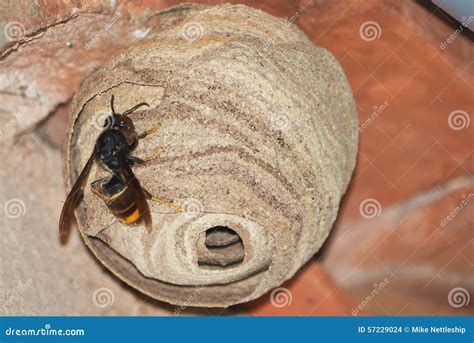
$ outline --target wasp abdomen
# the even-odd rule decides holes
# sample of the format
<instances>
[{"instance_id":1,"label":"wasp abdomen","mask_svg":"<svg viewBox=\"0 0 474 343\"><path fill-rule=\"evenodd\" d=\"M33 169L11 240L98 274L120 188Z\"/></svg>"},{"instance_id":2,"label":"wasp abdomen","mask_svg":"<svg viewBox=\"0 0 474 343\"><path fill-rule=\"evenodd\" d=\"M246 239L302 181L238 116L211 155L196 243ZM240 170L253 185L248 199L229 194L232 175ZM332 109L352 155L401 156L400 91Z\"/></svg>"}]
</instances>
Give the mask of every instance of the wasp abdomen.
<instances>
[{"instance_id":1,"label":"wasp abdomen","mask_svg":"<svg viewBox=\"0 0 474 343\"><path fill-rule=\"evenodd\" d=\"M127 224L131 224L138 223L141 218L141 214L134 200L134 198L129 188L121 182L117 176L112 176L112 178L106 178L95 181L91 184L92 189L94 193L104 200L108 208L118 219Z\"/></svg>"}]
</instances>

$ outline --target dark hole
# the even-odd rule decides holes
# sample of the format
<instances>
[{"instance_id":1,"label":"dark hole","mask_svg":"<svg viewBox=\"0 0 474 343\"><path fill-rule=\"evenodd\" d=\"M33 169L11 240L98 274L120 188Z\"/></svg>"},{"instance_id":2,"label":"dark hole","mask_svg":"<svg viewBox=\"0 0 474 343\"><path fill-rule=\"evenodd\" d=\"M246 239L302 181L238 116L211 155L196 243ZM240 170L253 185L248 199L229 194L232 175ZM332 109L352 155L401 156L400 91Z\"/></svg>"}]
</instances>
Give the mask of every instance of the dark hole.
<instances>
[{"instance_id":1,"label":"dark hole","mask_svg":"<svg viewBox=\"0 0 474 343\"><path fill-rule=\"evenodd\" d=\"M205 234L205 246L198 249L198 265L215 269L224 268L238 264L240 264L244 259L245 255L244 246L241 237L233 230L225 226L216 226L207 230Z\"/></svg>"}]
</instances>

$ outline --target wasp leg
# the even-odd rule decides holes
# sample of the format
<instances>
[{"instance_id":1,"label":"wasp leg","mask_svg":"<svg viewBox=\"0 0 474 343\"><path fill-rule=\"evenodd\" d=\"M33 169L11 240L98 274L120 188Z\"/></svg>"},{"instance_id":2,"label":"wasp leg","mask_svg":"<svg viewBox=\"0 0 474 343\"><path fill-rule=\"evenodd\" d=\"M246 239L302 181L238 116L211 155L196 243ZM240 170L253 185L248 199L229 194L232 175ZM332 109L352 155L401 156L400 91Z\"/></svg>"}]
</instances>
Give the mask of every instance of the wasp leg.
<instances>
[{"instance_id":1,"label":"wasp leg","mask_svg":"<svg viewBox=\"0 0 474 343\"><path fill-rule=\"evenodd\" d=\"M151 193L144 189L143 189L145 196L147 199L153 201L170 208L174 210L176 212L184 212L184 208L174 205L170 202L168 200L159 198L151 195Z\"/></svg>"},{"instance_id":2,"label":"wasp leg","mask_svg":"<svg viewBox=\"0 0 474 343\"><path fill-rule=\"evenodd\" d=\"M161 127L161 124L159 123L158 122L155 126L149 129L138 135L138 139L142 139L155 132Z\"/></svg>"},{"instance_id":3,"label":"wasp leg","mask_svg":"<svg viewBox=\"0 0 474 343\"><path fill-rule=\"evenodd\" d=\"M133 156L129 156L129 159L133 162L139 164L137 165L141 165L151 161L159 157L163 150L162 148L157 148L154 154L150 156L143 158L141 158Z\"/></svg>"}]
</instances>

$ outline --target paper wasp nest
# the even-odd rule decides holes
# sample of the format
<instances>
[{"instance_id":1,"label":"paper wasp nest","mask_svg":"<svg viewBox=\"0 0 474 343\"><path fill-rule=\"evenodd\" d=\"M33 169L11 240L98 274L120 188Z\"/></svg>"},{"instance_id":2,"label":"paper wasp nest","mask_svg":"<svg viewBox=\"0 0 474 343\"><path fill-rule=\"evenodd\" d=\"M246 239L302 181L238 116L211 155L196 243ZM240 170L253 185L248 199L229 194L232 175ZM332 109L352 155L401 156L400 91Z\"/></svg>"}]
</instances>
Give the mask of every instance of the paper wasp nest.
<instances>
[{"instance_id":1,"label":"paper wasp nest","mask_svg":"<svg viewBox=\"0 0 474 343\"><path fill-rule=\"evenodd\" d=\"M290 278L323 244L337 215L339 203L349 183L355 162L358 138L356 110L350 89L340 65L326 50L315 47L297 27L263 12L240 5L205 7L186 5L160 13L160 25L139 43L112 60L85 80L74 98L66 164L68 188L77 177L90 155L105 118L110 112L110 96L114 94L116 112L122 112L143 101L151 105L131 115L139 133L161 122L159 131L140 141L133 155L141 157L151 155L158 146L164 150L158 159L133 169L142 186L156 196L172 200L174 204L185 208L185 212L176 212L157 203L149 202L153 220L153 231L148 235L143 225L129 226L121 223L108 211L105 202L92 193L89 183L109 174L95 164L84 192L84 200L77 212L81 234L88 246L102 263L122 280L151 297L175 304L191 306L223 307L255 299Z\"/></svg>"}]
</instances>

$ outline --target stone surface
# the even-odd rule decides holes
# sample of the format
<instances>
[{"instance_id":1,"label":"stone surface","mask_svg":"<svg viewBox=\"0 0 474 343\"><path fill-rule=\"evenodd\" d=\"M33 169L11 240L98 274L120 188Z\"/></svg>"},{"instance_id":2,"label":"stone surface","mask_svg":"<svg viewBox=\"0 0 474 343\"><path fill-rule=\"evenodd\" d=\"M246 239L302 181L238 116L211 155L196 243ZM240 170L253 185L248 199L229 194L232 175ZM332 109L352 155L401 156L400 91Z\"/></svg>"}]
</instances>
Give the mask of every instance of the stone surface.
<instances>
[{"instance_id":1,"label":"stone surface","mask_svg":"<svg viewBox=\"0 0 474 343\"><path fill-rule=\"evenodd\" d=\"M170 307L155 308L151 303L145 303L135 294L99 266L75 233L68 246L62 247L59 242L57 231L57 220L64 197L64 184L61 169L62 159L61 152L57 149L53 149L35 133L22 135L9 149L1 150L2 160L0 194L0 203L2 210L0 218L1 249L0 254L0 315L136 315L144 313L162 314L171 313Z\"/></svg>"},{"instance_id":2,"label":"stone surface","mask_svg":"<svg viewBox=\"0 0 474 343\"><path fill-rule=\"evenodd\" d=\"M328 49L341 61L353 89L360 118L360 149L355 174L341 208L334 232L323 253L324 267L335 279L338 284L349 290L359 304L372 294L374 286L387 278L389 282L378 295L363 308L381 315L472 314L472 305L454 307L448 302L450 291L459 287L472 298L474 286L471 276L474 256L472 246L473 221L472 210L474 203L469 201L446 227L441 226L442 221L473 191L472 176L474 168L472 112L474 108L472 97L472 44L466 35L460 35L445 47L441 47L461 25L433 6L410 2L385 1L381 2L352 2L344 8L330 1L323 4L310 3L305 14L298 23L307 32L315 32L323 26L322 32L313 34L313 42ZM359 29L369 22L375 22L373 36Z\"/></svg>"}]
</instances>

